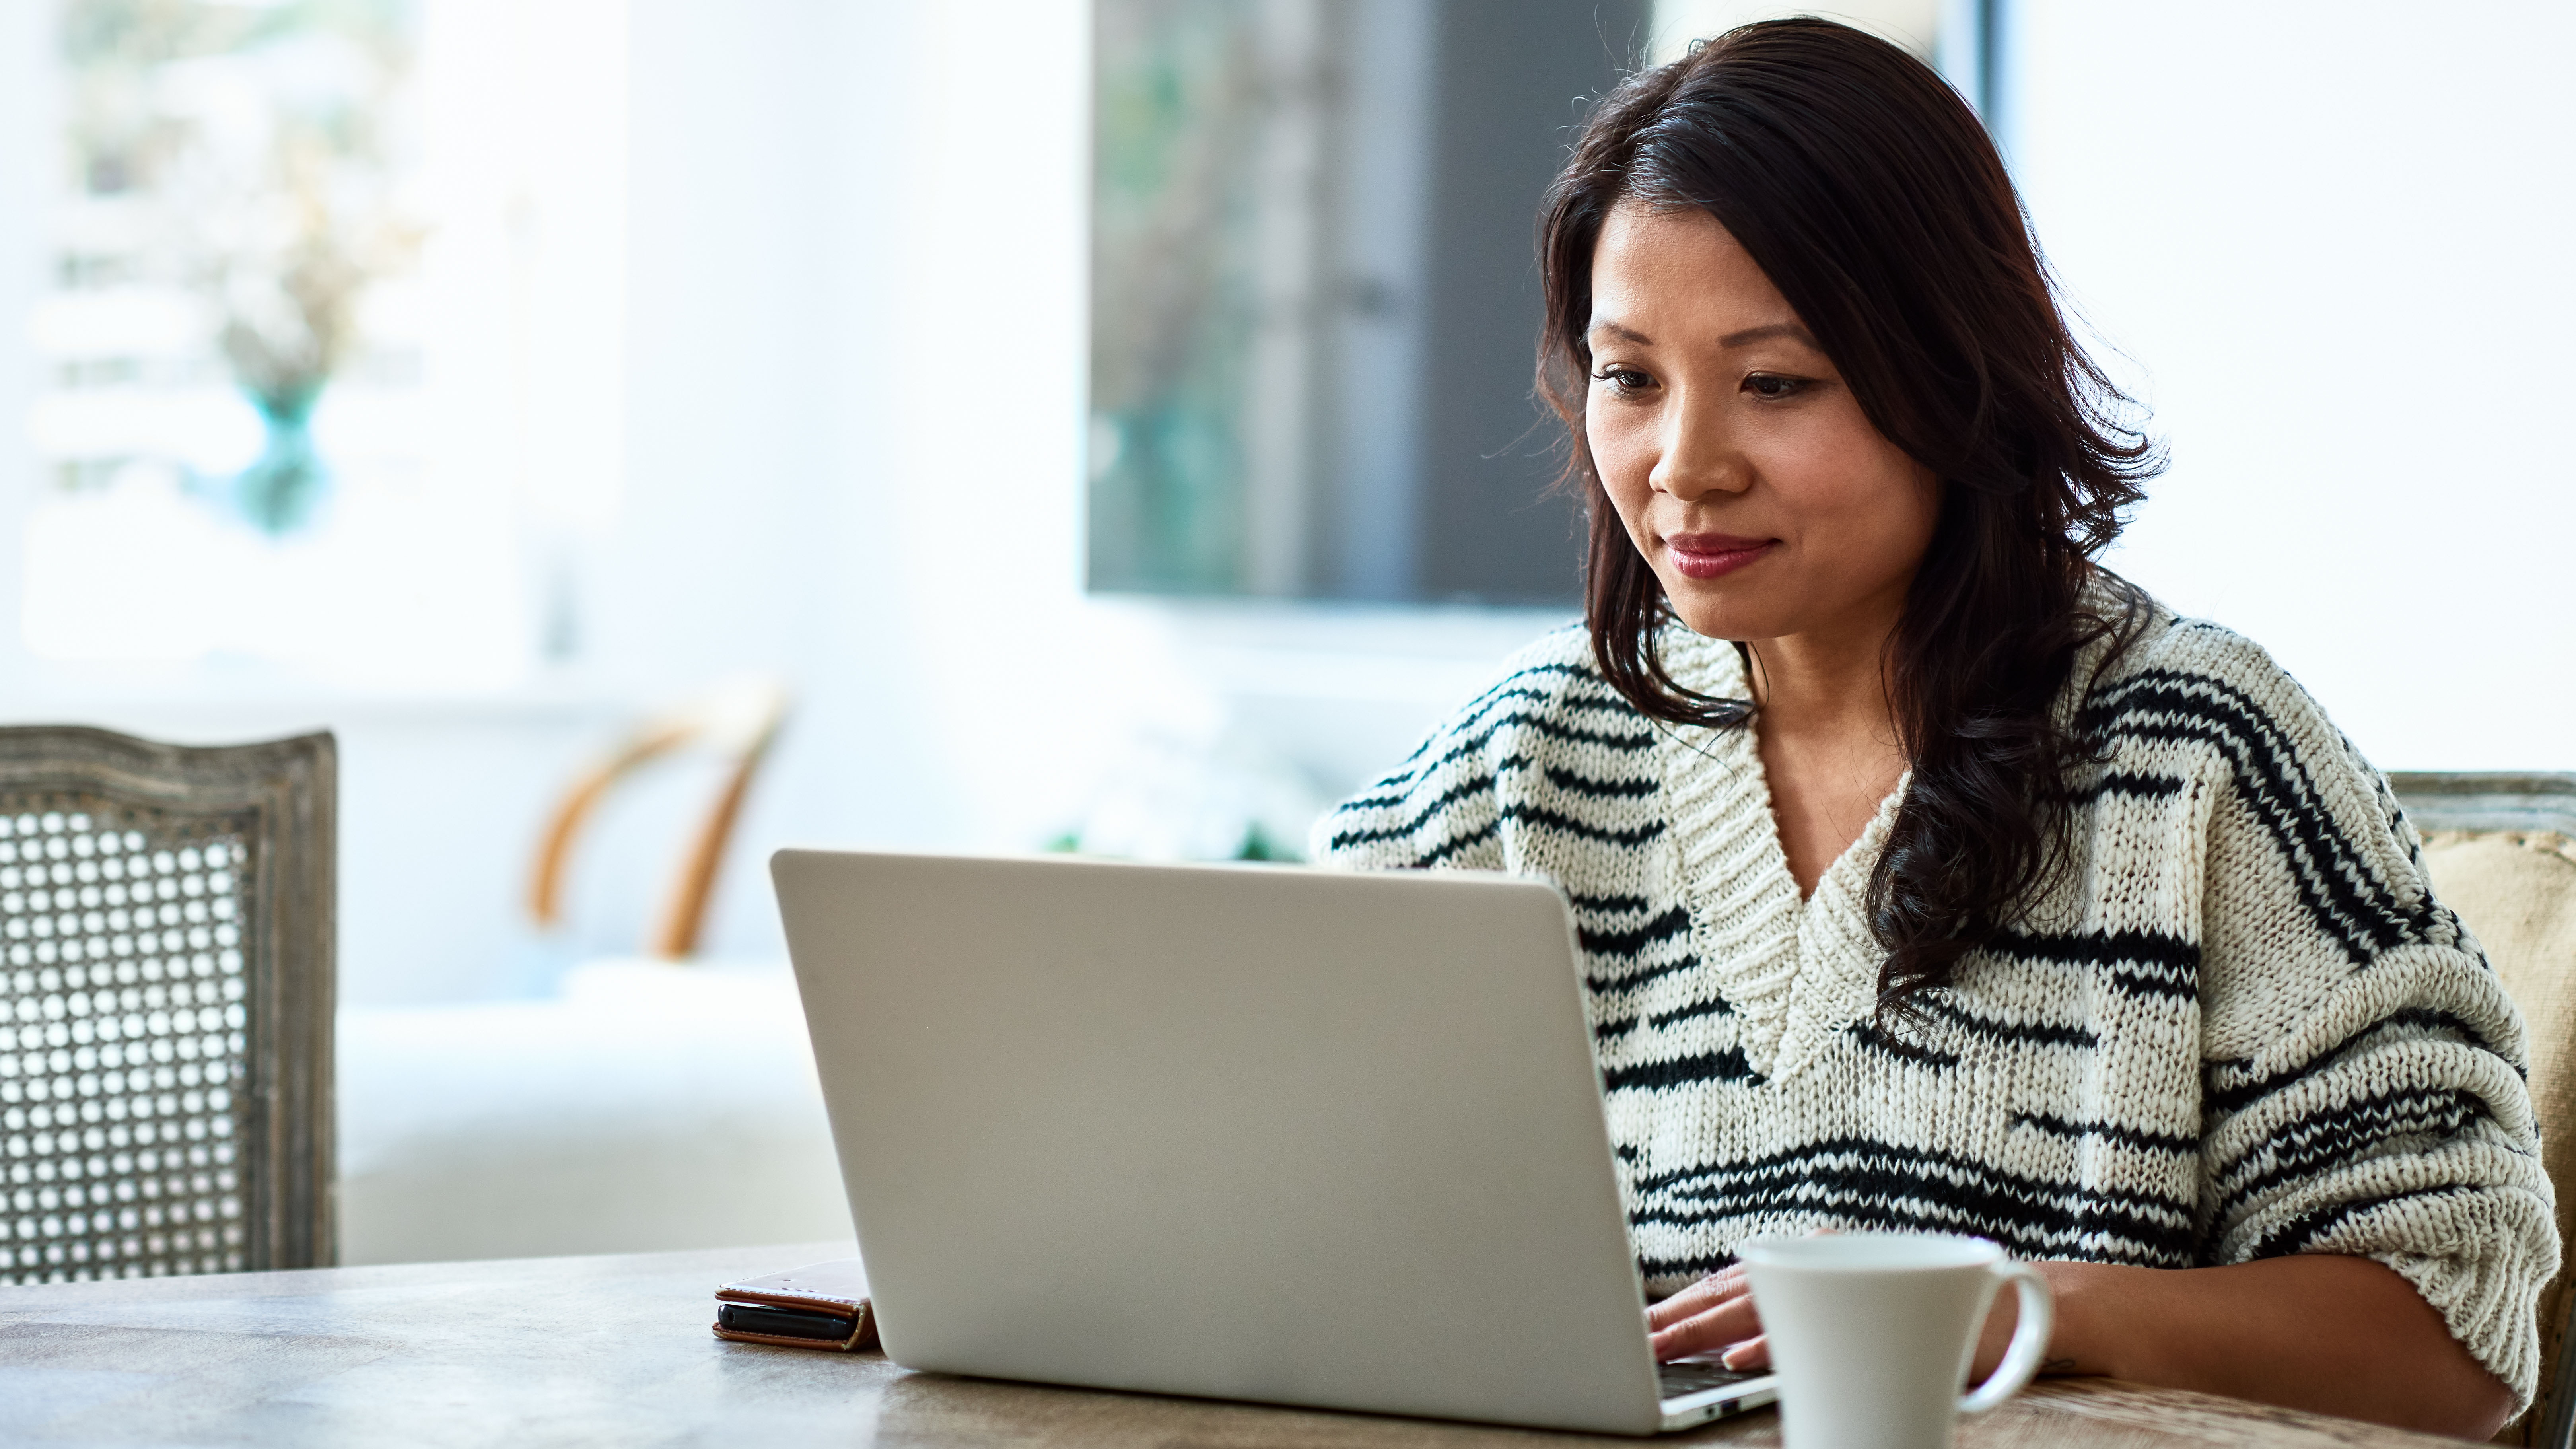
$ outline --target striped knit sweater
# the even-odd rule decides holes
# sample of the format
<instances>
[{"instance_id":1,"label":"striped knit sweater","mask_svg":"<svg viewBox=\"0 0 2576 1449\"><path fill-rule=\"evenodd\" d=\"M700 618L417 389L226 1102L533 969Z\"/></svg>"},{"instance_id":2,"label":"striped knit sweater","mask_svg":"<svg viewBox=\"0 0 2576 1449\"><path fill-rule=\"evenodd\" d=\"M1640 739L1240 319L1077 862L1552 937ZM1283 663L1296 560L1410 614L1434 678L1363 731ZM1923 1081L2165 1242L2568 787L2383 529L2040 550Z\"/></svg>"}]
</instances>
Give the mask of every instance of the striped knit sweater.
<instances>
[{"instance_id":1,"label":"striped knit sweater","mask_svg":"<svg viewBox=\"0 0 2576 1449\"><path fill-rule=\"evenodd\" d=\"M1739 1240L1821 1226L1931 1229L1982 1234L2024 1257L2188 1268L2308 1251L2369 1255L2410 1280L2474 1354L2527 1403L2538 1374L2534 1303L2560 1252L2526 1086L2523 1024L2470 933L2430 895L2415 836L2380 777L2263 651L2227 630L2161 613L2079 699L2090 656L2060 707L2106 758L2078 775L2066 881L1926 997L1927 1027L1891 1034L1870 1024L1879 966L1863 895L1904 785L1803 902L1779 844L1753 731L1666 726L1642 716L1605 682L1579 627L1543 637L1390 775L1318 824L1315 855L1337 867L1495 869L1554 881L1574 908L1593 1034L1642 1273L1657 1295L1727 1262ZM1680 681L1710 695L1748 697L1734 646L1676 630L1663 656Z\"/></svg>"}]
</instances>

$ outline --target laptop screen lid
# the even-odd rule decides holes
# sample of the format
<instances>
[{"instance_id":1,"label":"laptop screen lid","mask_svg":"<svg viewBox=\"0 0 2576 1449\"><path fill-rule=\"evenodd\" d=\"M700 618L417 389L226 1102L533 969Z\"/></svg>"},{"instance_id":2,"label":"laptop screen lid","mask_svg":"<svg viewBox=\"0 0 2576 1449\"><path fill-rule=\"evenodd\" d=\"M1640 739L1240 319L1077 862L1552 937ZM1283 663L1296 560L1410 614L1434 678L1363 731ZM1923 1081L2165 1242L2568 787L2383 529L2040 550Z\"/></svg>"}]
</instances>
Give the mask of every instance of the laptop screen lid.
<instances>
[{"instance_id":1,"label":"laptop screen lid","mask_svg":"<svg viewBox=\"0 0 2576 1449\"><path fill-rule=\"evenodd\" d=\"M906 1367L1126 1389L1632 1433L1658 1427L1657 1389L1562 896L1547 884L1478 874L1346 874L1262 866L1167 866L783 850L772 859L774 878L886 1351Z\"/></svg>"}]
</instances>

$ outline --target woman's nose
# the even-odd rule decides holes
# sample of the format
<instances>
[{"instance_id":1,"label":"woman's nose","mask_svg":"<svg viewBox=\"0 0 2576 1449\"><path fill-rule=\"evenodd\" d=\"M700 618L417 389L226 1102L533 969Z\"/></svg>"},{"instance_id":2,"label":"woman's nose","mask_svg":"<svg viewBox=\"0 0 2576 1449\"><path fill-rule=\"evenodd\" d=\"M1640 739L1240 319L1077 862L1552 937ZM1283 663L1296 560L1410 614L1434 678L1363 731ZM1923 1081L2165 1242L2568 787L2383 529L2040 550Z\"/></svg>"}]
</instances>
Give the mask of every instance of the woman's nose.
<instances>
[{"instance_id":1,"label":"woman's nose","mask_svg":"<svg viewBox=\"0 0 2576 1449\"><path fill-rule=\"evenodd\" d=\"M1693 405L1686 397L1671 413L1657 462L1650 474L1650 486L1686 503L1711 493L1740 493L1750 486L1753 471L1727 434L1724 424L1714 408Z\"/></svg>"}]
</instances>

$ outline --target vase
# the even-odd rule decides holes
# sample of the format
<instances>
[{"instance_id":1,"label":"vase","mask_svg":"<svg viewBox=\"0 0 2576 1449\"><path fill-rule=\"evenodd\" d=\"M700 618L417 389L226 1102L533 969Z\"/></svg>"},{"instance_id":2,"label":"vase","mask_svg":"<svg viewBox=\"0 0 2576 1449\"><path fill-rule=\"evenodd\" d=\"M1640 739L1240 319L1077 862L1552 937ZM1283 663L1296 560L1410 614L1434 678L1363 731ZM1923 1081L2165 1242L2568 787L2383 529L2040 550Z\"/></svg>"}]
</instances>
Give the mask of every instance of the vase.
<instances>
[{"instance_id":1,"label":"vase","mask_svg":"<svg viewBox=\"0 0 2576 1449\"><path fill-rule=\"evenodd\" d=\"M263 452L234 480L234 504L245 519L272 537L289 534L307 523L330 486L330 474L315 447L310 428L311 415L322 390L321 382L270 394L248 394L265 427Z\"/></svg>"}]
</instances>

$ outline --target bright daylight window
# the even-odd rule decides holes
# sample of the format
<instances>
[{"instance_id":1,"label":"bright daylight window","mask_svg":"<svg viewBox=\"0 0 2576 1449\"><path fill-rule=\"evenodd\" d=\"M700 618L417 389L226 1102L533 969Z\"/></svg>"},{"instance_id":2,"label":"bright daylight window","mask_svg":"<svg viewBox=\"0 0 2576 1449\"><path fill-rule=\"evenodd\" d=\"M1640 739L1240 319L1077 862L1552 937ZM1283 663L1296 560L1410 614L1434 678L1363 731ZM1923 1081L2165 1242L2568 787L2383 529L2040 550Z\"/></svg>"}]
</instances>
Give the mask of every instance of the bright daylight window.
<instances>
[{"instance_id":1,"label":"bright daylight window","mask_svg":"<svg viewBox=\"0 0 2576 1449\"><path fill-rule=\"evenodd\" d=\"M1095 0L1088 582L1103 592L1562 605L1576 598L1581 548L1574 504L1550 490L1563 463L1556 426L1533 404L1531 370L1542 305L1530 249L1534 218L1586 98L1607 92L1638 59L1657 64L1738 23L1805 7L1738 0ZM1848 0L1832 12L1930 54L1936 0Z\"/></svg>"},{"instance_id":2,"label":"bright daylight window","mask_svg":"<svg viewBox=\"0 0 2576 1449\"><path fill-rule=\"evenodd\" d=\"M1354 6L1327 0L1099 0L1095 7L1089 577L1094 589L1172 594L1565 603L1577 574L1572 507L1547 493L1560 461L1528 398L1539 291L1527 256L1531 217L1561 155L1573 97L1607 89L1627 57L1605 39L1642 25L1641 0L1483 5L1397 0Z\"/></svg>"},{"instance_id":3,"label":"bright daylight window","mask_svg":"<svg viewBox=\"0 0 2576 1449\"><path fill-rule=\"evenodd\" d=\"M495 0L63 0L54 17L54 188L48 200L48 281L31 326L42 369L29 426L44 470L25 525L24 638L38 658L79 663L185 663L255 676L434 689L503 686L569 646L563 562L614 505L617 471L624 116L621 5L612 0L522 6Z\"/></svg>"}]
</instances>

